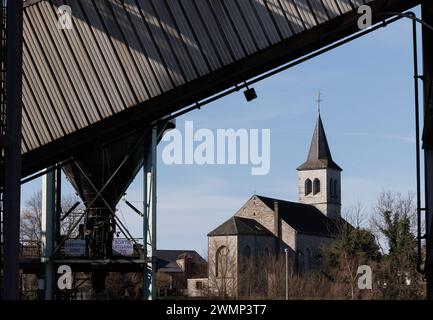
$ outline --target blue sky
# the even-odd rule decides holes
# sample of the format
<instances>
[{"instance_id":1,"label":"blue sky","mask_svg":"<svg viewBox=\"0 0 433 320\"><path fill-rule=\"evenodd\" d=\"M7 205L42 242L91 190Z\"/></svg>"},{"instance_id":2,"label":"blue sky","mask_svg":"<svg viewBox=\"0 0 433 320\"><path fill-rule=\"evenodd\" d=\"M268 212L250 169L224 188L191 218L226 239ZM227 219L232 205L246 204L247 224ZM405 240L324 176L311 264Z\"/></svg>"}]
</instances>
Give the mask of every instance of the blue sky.
<instances>
[{"instance_id":1,"label":"blue sky","mask_svg":"<svg viewBox=\"0 0 433 320\"><path fill-rule=\"evenodd\" d=\"M359 201L369 216L377 195L382 189L405 193L415 191L415 150L413 100L413 76L411 34L411 21L401 21L389 26L284 72L255 85L259 98L250 103L246 102L241 92L229 96L177 119L178 128L183 130L185 120L193 120L195 128L244 128L271 129L271 170L267 176L252 176L250 165L164 165L161 160L161 151L166 143L161 143L158 149L158 247L162 249L194 249L203 255L207 246L206 234L234 214L253 193L289 200L297 202L297 168L306 158L317 115L317 91L321 89L323 101L321 114L334 160L343 168L342 179L342 191L343 213ZM136 214L121 204L118 213L134 235L141 236L142 222ZM142 199L142 174L140 173L128 190L126 198L140 207ZM23 202L40 187L40 179L23 186ZM65 192L73 193L72 189L65 180Z\"/></svg>"}]
</instances>

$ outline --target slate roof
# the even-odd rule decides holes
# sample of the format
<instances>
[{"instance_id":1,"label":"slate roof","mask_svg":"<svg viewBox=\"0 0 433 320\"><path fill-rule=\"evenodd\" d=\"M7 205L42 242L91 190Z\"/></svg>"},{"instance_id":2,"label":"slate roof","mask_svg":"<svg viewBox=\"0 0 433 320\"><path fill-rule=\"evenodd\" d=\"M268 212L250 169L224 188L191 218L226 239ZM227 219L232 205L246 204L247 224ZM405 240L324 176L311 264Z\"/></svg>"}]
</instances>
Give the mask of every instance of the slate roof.
<instances>
[{"instance_id":1,"label":"slate roof","mask_svg":"<svg viewBox=\"0 0 433 320\"><path fill-rule=\"evenodd\" d=\"M156 250L157 263L157 267L158 271L163 272L183 272L177 263L176 260L184 258L187 256L191 258L193 263L198 265L207 263L196 251L192 250Z\"/></svg>"},{"instance_id":2,"label":"slate roof","mask_svg":"<svg viewBox=\"0 0 433 320\"><path fill-rule=\"evenodd\" d=\"M338 223L348 223L343 219L332 219L325 216L322 212L312 205L293 202L272 198L261 196L256 196L271 209L274 210L274 202L278 201L278 210L280 218L300 233L332 237L336 234L338 225Z\"/></svg>"},{"instance_id":3,"label":"slate roof","mask_svg":"<svg viewBox=\"0 0 433 320\"><path fill-rule=\"evenodd\" d=\"M325 132L321 118L319 113L316 125L313 135L310 147L308 156L307 161L296 169L300 171L304 170L325 169L335 169L341 171L343 170L333 161L327 140Z\"/></svg>"},{"instance_id":4,"label":"slate roof","mask_svg":"<svg viewBox=\"0 0 433 320\"><path fill-rule=\"evenodd\" d=\"M233 216L228 220L212 231L207 235L209 236L232 235L245 235L268 236L274 236L272 232L271 232L265 228L255 220L241 217Z\"/></svg>"}]
</instances>

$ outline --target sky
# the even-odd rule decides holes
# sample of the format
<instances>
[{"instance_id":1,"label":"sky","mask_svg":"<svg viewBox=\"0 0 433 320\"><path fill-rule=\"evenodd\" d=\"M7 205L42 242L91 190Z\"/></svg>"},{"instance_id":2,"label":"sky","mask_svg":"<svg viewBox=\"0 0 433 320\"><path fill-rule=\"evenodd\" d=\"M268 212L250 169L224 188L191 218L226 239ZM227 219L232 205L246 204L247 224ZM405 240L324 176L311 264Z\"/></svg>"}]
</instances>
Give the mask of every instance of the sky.
<instances>
[{"instance_id":1,"label":"sky","mask_svg":"<svg viewBox=\"0 0 433 320\"><path fill-rule=\"evenodd\" d=\"M379 193L383 190L406 193L415 191L415 133L411 22L402 20L254 85L259 98L248 103L240 91L178 118L177 126L182 132L186 121L193 121L195 129L208 128L212 130L230 128L271 129L271 165L269 174L262 176L252 176L250 165L167 165L162 162L161 151L168 142L162 142L158 148L158 228L157 245L159 249L193 249L205 256L207 248L207 234L232 216L254 193L286 200L297 201L297 167L306 160L317 116L317 91L322 91L321 115L334 161L342 168L342 210L343 214L356 204L361 203L368 218L374 214L373 206ZM142 237L142 219L122 203L118 206L118 214L134 236ZM140 172L128 190L125 198L142 209L142 173ZM23 186L22 204L42 186L38 179ZM64 180L64 193L75 193L69 183Z\"/></svg>"}]
</instances>

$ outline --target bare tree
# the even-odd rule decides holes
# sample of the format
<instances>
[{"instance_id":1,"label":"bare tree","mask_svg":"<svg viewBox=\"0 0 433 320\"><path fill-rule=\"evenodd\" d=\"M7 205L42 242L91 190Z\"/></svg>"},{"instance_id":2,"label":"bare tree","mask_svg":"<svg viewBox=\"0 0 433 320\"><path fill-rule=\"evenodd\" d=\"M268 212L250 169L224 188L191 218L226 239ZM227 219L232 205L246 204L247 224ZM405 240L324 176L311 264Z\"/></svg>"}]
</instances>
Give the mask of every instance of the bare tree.
<instances>
[{"instance_id":1,"label":"bare tree","mask_svg":"<svg viewBox=\"0 0 433 320\"><path fill-rule=\"evenodd\" d=\"M220 245L216 240L212 240L209 245L209 263L208 278L209 296L221 299L235 298L237 295L237 285L236 281L237 277L237 257L234 248L228 244L226 245Z\"/></svg>"},{"instance_id":2,"label":"bare tree","mask_svg":"<svg viewBox=\"0 0 433 320\"><path fill-rule=\"evenodd\" d=\"M285 271L286 267L285 263L285 259L281 255L278 259L277 255L273 255L264 263L263 268L267 274L267 298L274 299L280 299L284 297L285 291ZM289 271L291 277L293 274L293 270L291 267Z\"/></svg>"},{"instance_id":3,"label":"bare tree","mask_svg":"<svg viewBox=\"0 0 433 320\"><path fill-rule=\"evenodd\" d=\"M20 233L22 248L22 255L29 257L41 256L40 247L42 224L42 194L40 191L33 194L33 196L25 202L25 205L21 212ZM37 298L37 278L35 275L27 274L22 274L21 285L21 291L24 299L33 299ZM83 207L78 206L65 218L61 224L61 234L65 234L69 232L78 218L78 213ZM68 211L78 200L76 196L69 195L64 197L62 200L62 214ZM76 236L78 231L74 229L71 235Z\"/></svg>"},{"instance_id":4,"label":"bare tree","mask_svg":"<svg viewBox=\"0 0 433 320\"><path fill-rule=\"evenodd\" d=\"M416 210L413 193L409 193L405 196L399 193L393 193L390 191L384 191L379 194L374 210L374 215L371 221L372 230L374 231L379 238L383 239L388 247L390 253L395 252L410 251L414 244L414 234L416 227Z\"/></svg>"},{"instance_id":5,"label":"bare tree","mask_svg":"<svg viewBox=\"0 0 433 320\"><path fill-rule=\"evenodd\" d=\"M348 208L343 215L344 219L354 227L360 229L360 228L364 228L368 222L368 217L367 219L366 211L362 203L361 202L357 202L357 203Z\"/></svg>"},{"instance_id":6,"label":"bare tree","mask_svg":"<svg viewBox=\"0 0 433 320\"><path fill-rule=\"evenodd\" d=\"M39 243L41 239L42 217L42 195L41 191L37 191L31 198L26 201L25 206L22 210L21 215L20 233L22 241ZM61 234L67 234L71 229L78 219L79 213L83 211L83 206L78 206L61 222ZM78 197L73 195L67 195L62 198L62 214L70 210L74 204L78 201ZM72 238L77 235L78 230L74 229L71 235Z\"/></svg>"},{"instance_id":7,"label":"bare tree","mask_svg":"<svg viewBox=\"0 0 433 320\"><path fill-rule=\"evenodd\" d=\"M121 300L135 300L141 298L141 294L143 279L142 273L128 273L112 272L107 276L106 283L108 295L110 299Z\"/></svg>"},{"instance_id":8,"label":"bare tree","mask_svg":"<svg viewBox=\"0 0 433 320\"><path fill-rule=\"evenodd\" d=\"M20 227L21 239L27 241L33 241L38 242L41 240L42 212L42 197L41 192L36 192L30 199L26 201L25 206L21 213L21 223Z\"/></svg>"},{"instance_id":9,"label":"bare tree","mask_svg":"<svg viewBox=\"0 0 433 320\"><path fill-rule=\"evenodd\" d=\"M250 299L285 299L286 285L288 290L288 297L290 300L309 299L340 299L345 298L341 293L343 291L339 283L334 282L318 270L310 270L307 272L300 272L294 269L293 261L289 259L289 265L286 267L285 257L281 253L279 256L276 254L270 256L258 265L258 269L253 272L248 272L243 280L252 283L252 290L248 292L243 298ZM288 276L286 279L286 268L288 268Z\"/></svg>"},{"instance_id":10,"label":"bare tree","mask_svg":"<svg viewBox=\"0 0 433 320\"><path fill-rule=\"evenodd\" d=\"M376 264L379 258L379 249L374 236L370 231L361 227L364 223L365 217L362 205L358 204L352 207L346 215L346 219L352 222L352 224L347 223L344 219L338 222L336 230L336 237L330 244L323 246L322 250L323 256L323 270L340 288L340 298L359 299L361 293L357 287L358 267L361 265L368 265L371 267Z\"/></svg>"}]
</instances>

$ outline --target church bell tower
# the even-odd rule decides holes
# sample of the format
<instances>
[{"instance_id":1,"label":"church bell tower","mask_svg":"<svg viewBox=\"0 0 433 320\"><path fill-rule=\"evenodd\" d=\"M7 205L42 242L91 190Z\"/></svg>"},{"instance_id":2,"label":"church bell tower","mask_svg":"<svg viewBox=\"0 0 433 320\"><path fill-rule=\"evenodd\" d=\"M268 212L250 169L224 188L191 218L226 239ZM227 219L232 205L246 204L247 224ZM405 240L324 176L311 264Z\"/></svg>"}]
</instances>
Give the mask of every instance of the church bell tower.
<instances>
[{"instance_id":1,"label":"church bell tower","mask_svg":"<svg viewBox=\"0 0 433 320\"><path fill-rule=\"evenodd\" d=\"M317 208L324 214L330 218L339 218L341 215L341 173L342 169L333 161L327 140L320 114L320 108L308 155L307 161L297 168L298 172L298 179L299 201L302 203L314 205Z\"/></svg>"}]
</instances>

